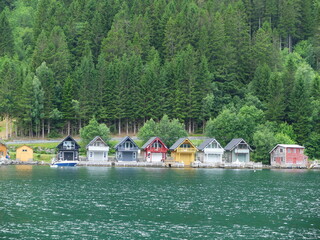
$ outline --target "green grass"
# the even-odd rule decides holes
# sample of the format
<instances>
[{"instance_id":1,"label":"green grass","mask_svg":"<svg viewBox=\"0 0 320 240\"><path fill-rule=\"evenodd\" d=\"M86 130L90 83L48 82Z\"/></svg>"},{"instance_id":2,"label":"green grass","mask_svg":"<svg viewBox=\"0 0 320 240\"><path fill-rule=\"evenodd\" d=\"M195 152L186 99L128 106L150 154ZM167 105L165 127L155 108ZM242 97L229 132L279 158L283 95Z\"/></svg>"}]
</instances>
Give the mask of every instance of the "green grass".
<instances>
[{"instance_id":1,"label":"green grass","mask_svg":"<svg viewBox=\"0 0 320 240\"><path fill-rule=\"evenodd\" d=\"M56 149L56 148L58 144L59 143L31 143L29 144L11 144L8 146L12 146L16 148L17 148L21 146L26 145L32 148L43 148L52 149Z\"/></svg>"},{"instance_id":2,"label":"green grass","mask_svg":"<svg viewBox=\"0 0 320 240\"><path fill-rule=\"evenodd\" d=\"M35 161L42 161L46 162L51 163L51 159L57 155L53 154L40 154L34 153L34 155L33 156Z\"/></svg>"}]
</instances>

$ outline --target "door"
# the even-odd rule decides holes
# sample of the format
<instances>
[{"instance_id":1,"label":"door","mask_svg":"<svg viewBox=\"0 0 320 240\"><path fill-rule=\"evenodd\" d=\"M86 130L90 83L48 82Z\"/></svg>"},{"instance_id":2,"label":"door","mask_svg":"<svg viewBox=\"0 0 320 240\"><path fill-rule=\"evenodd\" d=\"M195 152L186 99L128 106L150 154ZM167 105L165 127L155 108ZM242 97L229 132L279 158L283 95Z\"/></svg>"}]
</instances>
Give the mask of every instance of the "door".
<instances>
[{"instance_id":1,"label":"door","mask_svg":"<svg viewBox=\"0 0 320 240\"><path fill-rule=\"evenodd\" d=\"M220 155L218 154L208 154L207 157L207 162L220 162Z\"/></svg>"},{"instance_id":2,"label":"door","mask_svg":"<svg viewBox=\"0 0 320 240\"><path fill-rule=\"evenodd\" d=\"M162 153L152 153L151 157L151 161L154 162L160 162L162 159Z\"/></svg>"},{"instance_id":3,"label":"door","mask_svg":"<svg viewBox=\"0 0 320 240\"><path fill-rule=\"evenodd\" d=\"M122 156L123 156L122 160L125 161L132 161L133 159L133 152L122 152Z\"/></svg>"},{"instance_id":4,"label":"door","mask_svg":"<svg viewBox=\"0 0 320 240\"><path fill-rule=\"evenodd\" d=\"M293 158L293 164L296 164L297 160L296 158Z\"/></svg>"},{"instance_id":5,"label":"door","mask_svg":"<svg viewBox=\"0 0 320 240\"><path fill-rule=\"evenodd\" d=\"M237 156L238 160L241 162L246 162L247 160L247 154L243 153L239 153Z\"/></svg>"},{"instance_id":6,"label":"door","mask_svg":"<svg viewBox=\"0 0 320 240\"><path fill-rule=\"evenodd\" d=\"M64 152L64 160L74 160L74 153L72 152Z\"/></svg>"},{"instance_id":7,"label":"door","mask_svg":"<svg viewBox=\"0 0 320 240\"><path fill-rule=\"evenodd\" d=\"M184 162L185 165L190 165L193 160L192 158L193 154L187 153L181 153L180 156L180 161Z\"/></svg>"},{"instance_id":8,"label":"door","mask_svg":"<svg viewBox=\"0 0 320 240\"><path fill-rule=\"evenodd\" d=\"M94 154L93 159L98 161L102 161L103 159L103 152L94 152Z\"/></svg>"}]
</instances>

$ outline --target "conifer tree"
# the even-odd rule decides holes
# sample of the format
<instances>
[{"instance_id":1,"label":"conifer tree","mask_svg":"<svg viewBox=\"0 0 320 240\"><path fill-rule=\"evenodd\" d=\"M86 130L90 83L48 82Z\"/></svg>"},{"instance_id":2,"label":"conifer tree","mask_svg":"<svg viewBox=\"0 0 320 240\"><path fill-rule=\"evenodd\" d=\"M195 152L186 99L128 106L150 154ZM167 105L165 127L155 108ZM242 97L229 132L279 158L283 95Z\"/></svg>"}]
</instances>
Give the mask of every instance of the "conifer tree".
<instances>
[{"instance_id":1,"label":"conifer tree","mask_svg":"<svg viewBox=\"0 0 320 240\"><path fill-rule=\"evenodd\" d=\"M282 78L280 73L272 73L269 81L268 88L267 103L266 118L271 121L274 121L279 122L283 120L284 116L285 103L284 102L284 94Z\"/></svg>"},{"instance_id":2,"label":"conifer tree","mask_svg":"<svg viewBox=\"0 0 320 240\"><path fill-rule=\"evenodd\" d=\"M11 27L10 26L7 16L6 10L3 10L0 15L0 57L5 55L12 56L14 53L14 40Z\"/></svg>"}]
</instances>

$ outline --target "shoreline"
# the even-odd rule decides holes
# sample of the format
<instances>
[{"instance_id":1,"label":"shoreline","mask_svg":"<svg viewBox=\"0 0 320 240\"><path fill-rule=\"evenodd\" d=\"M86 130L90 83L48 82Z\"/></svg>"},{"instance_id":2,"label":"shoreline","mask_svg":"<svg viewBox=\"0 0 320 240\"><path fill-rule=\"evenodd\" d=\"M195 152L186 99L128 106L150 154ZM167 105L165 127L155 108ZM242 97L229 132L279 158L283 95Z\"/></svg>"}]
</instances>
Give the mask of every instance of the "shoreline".
<instances>
[{"instance_id":1,"label":"shoreline","mask_svg":"<svg viewBox=\"0 0 320 240\"><path fill-rule=\"evenodd\" d=\"M282 167L276 166L267 165L251 166L241 166L229 165L225 166L219 165L207 165L209 164L203 165L199 164L191 166L185 166L180 163L174 163L170 164L166 163L135 162L116 162L112 161L108 162L96 162L80 161L76 166L83 167L124 167L159 168L183 168L187 169L194 168L220 169L250 169L254 170L271 169L304 169L309 170L316 169L320 169L320 166L310 168L299 166ZM0 161L0 166L20 165L43 166L49 166L52 164L47 162L41 161L26 162L13 160L6 160L1 162Z\"/></svg>"}]
</instances>

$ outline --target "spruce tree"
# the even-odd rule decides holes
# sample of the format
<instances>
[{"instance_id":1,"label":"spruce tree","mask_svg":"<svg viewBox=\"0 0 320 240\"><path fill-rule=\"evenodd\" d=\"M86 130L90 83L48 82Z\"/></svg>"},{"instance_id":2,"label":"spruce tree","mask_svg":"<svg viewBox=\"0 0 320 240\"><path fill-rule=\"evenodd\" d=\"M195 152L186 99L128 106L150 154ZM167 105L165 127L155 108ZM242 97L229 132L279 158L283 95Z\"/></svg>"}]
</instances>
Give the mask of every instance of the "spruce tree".
<instances>
[{"instance_id":1,"label":"spruce tree","mask_svg":"<svg viewBox=\"0 0 320 240\"><path fill-rule=\"evenodd\" d=\"M3 10L0 15L0 57L5 55L12 56L14 53L14 40L11 27L10 26L7 16L6 10Z\"/></svg>"}]
</instances>

